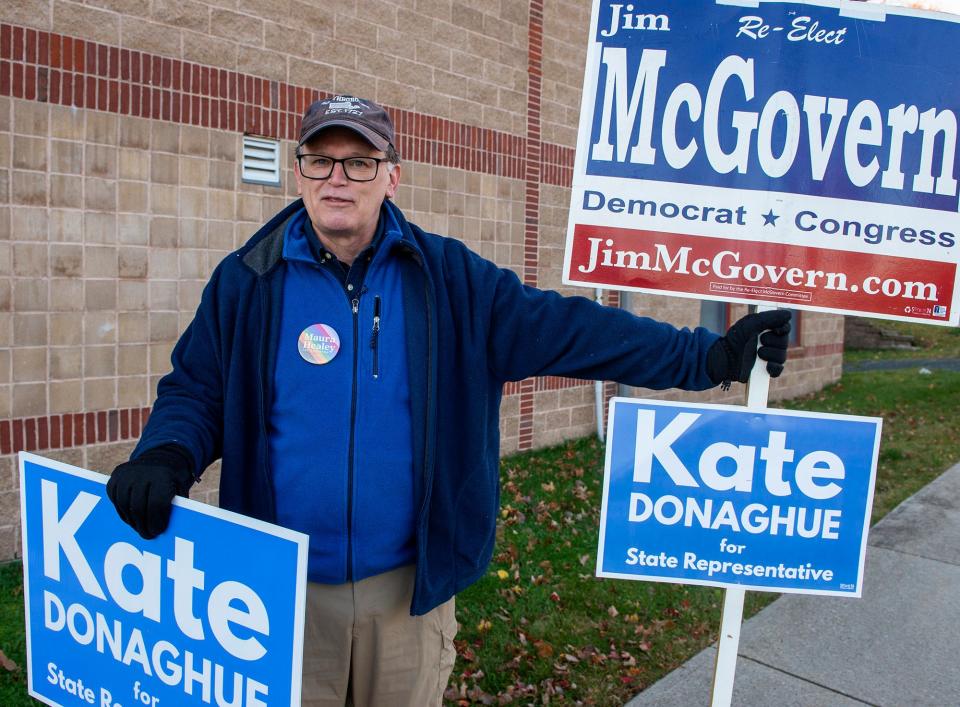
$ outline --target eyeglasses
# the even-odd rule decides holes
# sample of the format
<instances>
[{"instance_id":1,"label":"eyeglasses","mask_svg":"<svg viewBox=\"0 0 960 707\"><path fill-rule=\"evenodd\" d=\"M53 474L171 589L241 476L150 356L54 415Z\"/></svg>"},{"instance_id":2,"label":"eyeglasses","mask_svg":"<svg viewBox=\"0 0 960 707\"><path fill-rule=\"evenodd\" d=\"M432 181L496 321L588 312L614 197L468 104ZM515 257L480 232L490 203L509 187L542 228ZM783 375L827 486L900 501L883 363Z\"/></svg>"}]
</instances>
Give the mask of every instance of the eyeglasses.
<instances>
[{"instance_id":1,"label":"eyeglasses","mask_svg":"<svg viewBox=\"0 0 960 707\"><path fill-rule=\"evenodd\" d=\"M297 158L300 171L304 177L316 180L322 180L330 177L336 164L341 164L345 175L350 181L365 182L374 180L378 174L379 164L388 160L383 158L365 157L351 157L339 159L319 154L297 154Z\"/></svg>"}]
</instances>

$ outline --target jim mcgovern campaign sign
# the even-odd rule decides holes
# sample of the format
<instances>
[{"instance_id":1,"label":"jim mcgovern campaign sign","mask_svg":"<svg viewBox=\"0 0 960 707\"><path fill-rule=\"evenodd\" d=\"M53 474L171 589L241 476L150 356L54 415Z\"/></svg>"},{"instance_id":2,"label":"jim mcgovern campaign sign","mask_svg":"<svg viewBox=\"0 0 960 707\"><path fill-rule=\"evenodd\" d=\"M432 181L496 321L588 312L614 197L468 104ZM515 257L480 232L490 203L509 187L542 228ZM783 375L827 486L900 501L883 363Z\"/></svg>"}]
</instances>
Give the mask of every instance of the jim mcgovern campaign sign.
<instances>
[{"instance_id":1,"label":"jim mcgovern campaign sign","mask_svg":"<svg viewBox=\"0 0 960 707\"><path fill-rule=\"evenodd\" d=\"M564 283L772 305L955 325L960 323L957 139L960 98L960 16L834 0L748 3L707 0L636 0L631 3L594 0L564 266Z\"/></svg>"},{"instance_id":2,"label":"jim mcgovern campaign sign","mask_svg":"<svg viewBox=\"0 0 960 707\"><path fill-rule=\"evenodd\" d=\"M663 581L812 594L860 596L881 426L878 418L615 398L611 401L597 572L598 576Z\"/></svg>"},{"instance_id":3,"label":"jim mcgovern campaign sign","mask_svg":"<svg viewBox=\"0 0 960 707\"><path fill-rule=\"evenodd\" d=\"M207 705L246 707L300 704L307 539L304 535L178 497L166 532L147 542L120 520L105 493L106 476L21 452L20 471L29 694L50 705L96 705L100 707Z\"/></svg>"}]
</instances>

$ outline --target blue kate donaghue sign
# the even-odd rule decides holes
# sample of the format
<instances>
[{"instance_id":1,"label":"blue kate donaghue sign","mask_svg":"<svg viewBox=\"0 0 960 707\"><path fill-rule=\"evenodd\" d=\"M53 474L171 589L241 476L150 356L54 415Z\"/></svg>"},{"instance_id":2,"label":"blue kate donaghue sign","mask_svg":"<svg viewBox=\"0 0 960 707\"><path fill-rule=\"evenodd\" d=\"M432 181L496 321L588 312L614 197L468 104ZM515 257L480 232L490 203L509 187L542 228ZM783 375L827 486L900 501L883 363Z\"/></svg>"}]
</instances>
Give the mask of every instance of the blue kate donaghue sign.
<instances>
[{"instance_id":1,"label":"blue kate donaghue sign","mask_svg":"<svg viewBox=\"0 0 960 707\"><path fill-rule=\"evenodd\" d=\"M851 596L861 595L864 559L881 429L881 419L788 411L751 410L741 407L685 404L616 398L611 402L597 572L597 576L674 582L786 592Z\"/></svg>"},{"instance_id":2,"label":"blue kate donaghue sign","mask_svg":"<svg viewBox=\"0 0 960 707\"><path fill-rule=\"evenodd\" d=\"M168 529L155 540L145 541L120 520L105 493L105 476L28 454L20 454L20 470L29 693L49 705L89 704L104 707L207 705L258 707L265 705L299 705L306 578L307 536L185 499L176 499Z\"/></svg>"}]
</instances>

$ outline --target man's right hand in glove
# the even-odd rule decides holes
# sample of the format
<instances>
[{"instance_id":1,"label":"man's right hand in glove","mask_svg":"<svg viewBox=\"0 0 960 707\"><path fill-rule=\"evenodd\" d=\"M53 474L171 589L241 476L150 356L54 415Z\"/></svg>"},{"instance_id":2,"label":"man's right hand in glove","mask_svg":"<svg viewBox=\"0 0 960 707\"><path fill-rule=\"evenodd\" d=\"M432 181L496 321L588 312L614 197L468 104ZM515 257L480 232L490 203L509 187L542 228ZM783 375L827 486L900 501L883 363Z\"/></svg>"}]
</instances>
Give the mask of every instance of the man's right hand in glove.
<instances>
[{"instance_id":1,"label":"man's right hand in glove","mask_svg":"<svg viewBox=\"0 0 960 707\"><path fill-rule=\"evenodd\" d=\"M106 485L107 495L113 503L121 519L132 527L145 539L151 539L162 533L168 525L173 499L176 495L187 496L194 481L192 460L186 449L176 444L167 444L147 451L135 458L116 467Z\"/></svg>"}]
</instances>

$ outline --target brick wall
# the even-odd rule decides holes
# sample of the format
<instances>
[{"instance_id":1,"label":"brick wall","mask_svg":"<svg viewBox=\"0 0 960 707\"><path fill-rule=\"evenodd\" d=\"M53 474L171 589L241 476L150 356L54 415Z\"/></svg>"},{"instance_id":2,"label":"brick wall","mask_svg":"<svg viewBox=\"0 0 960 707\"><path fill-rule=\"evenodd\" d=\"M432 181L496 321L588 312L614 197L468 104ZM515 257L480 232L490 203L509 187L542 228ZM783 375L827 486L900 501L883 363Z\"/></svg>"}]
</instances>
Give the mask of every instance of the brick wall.
<instances>
[{"instance_id":1,"label":"brick wall","mask_svg":"<svg viewBox=\"0 0 960 707\"><path fill-rule=\"evenodd\" d=\"M217 262L247 239L263 221L296 196L290 165L300 113L316 97L342 91L372 97L389 108L397 125L404 175L396 203L420 226L460 238L480 254L512 269L527 283L592 297L592 292L561 286L560 276L590 5L570 0L509 0L477 5L446 0L233 0L229 2L100 0L87 4L62 0L19 0L0 6L0 511L0 559L16 555L19 545L16 449L26 449L106 473L128 456L151 407L157 379L168 369L170 349L191 318L204 283ZM506 385L501 421L502 451L512 452L594 432L594 384L559 378L539 378ZM774 396L810 391L839 375L841 325L838 317L804 314L802 340L789 378L773 386ZM244 132L280 139L283 176L280 188L246 184L240 179L239 157ZM630 306L642 313L695 327L700 307L690 300L632 297ZM216 468L210 470L194 496L216 502Z\"/></svg>"}]
</instances>

